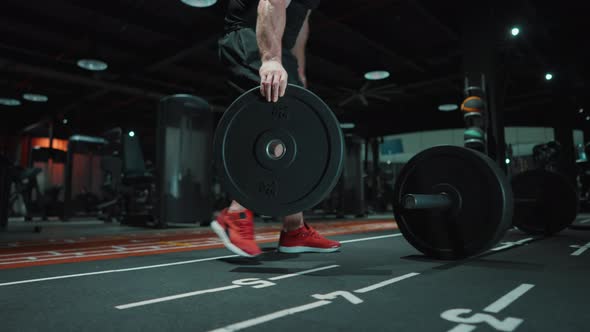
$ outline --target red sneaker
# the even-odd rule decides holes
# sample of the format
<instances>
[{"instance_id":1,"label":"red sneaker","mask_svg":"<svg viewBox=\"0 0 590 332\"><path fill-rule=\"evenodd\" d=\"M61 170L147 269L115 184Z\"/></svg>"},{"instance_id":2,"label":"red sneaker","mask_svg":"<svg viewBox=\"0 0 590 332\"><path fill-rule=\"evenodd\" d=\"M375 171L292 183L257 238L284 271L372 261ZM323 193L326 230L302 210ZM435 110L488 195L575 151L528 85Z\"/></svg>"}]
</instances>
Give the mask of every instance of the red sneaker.
<instances>
[{"instance_id":1,"label":"red sneaker","mask_svg":"<svg viewBox=\"0 0 590 332\"><path fill-rule=\"evenodd\" d=\"M254 240L254 229L253 214L251 211L247 210L240 212L228 212L228 209L224 209L210 225L210 226L223 242L226 248L238 255L246 257L254 257L262 253L256 242Z\"/></svg>"},{"instance_id":2,"label":"red sneaker","mask_svg":"<svg viewBox=\"0 0 590 332\"><path fill-rule=\"evenodd\" d=\"M325 253L338 251L342 245L339 242L330 240L322 236L314 229L305 223L304 226L289 232L282 231L280 235L279 246L278 251L284 253L295 253L314 252Z\"/></svg>"}]
</instances>

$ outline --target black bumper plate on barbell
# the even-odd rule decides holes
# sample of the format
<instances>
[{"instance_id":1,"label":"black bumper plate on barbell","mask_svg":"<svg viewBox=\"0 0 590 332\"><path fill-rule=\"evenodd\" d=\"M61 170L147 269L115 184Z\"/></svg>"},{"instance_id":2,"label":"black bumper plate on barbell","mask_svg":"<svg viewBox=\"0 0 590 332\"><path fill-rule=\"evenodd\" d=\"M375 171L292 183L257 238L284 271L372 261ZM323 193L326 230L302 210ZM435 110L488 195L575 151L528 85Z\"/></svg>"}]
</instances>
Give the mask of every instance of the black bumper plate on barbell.
<instances>
[{"instance_id":1,"label":"black bumper plate on barbell","mask_svg":"<svg viewBox=\"0 0 590 332\"><path fill-rule=\"evenodd\" d=\"M417 249L428 256L440 259L459 259L480 254L497 243L511 224L512 210L512 194L509 182L495 162L485 155L476 151L456 146L438 146L423 151L414 156L403 168L394 186L394 209L395 219L405 238ZM407 194L438 194L442 192L452 193L452 196L458 203L448 210L414 210L404 209L402 205L402 197Z\"/></svg>"},{"instance_id":2,"label":"black bumper plate on barbell","mask_svg":"<svg viewBox=\"0 0 590 332\"><path fill-rule=\"evenodd\" d=\"M576 190L566 177L558 173L540 169L528 171L515 175L512 179L512 185L515 201L513 222L515 226L526 233L538 235L552 235L561 231L566 228L574 222L578 212L578 199Z\"/></svg>"},{"instance_id":3,"label":"black bumper plate on barbell","mask_svg":"<svg viewBox=\"0 0 590 332\"><path fill-rule=\"evenodd\" d=\"M293 85L288 85L285 96L276 103L267 102L261 95L260 88L253 88L236 99L223 115L217 128L214 139L214 149L216 166L223 188L229 193L231 198L248 208L262 215L275 216L284 216L303 211L317 205L335 186L341 173L343 164L344 140L338 120L327 105L318 97L306 89ZM273 154L277 145L283 147L282 154Z\"/></svg>"}]
</instances>

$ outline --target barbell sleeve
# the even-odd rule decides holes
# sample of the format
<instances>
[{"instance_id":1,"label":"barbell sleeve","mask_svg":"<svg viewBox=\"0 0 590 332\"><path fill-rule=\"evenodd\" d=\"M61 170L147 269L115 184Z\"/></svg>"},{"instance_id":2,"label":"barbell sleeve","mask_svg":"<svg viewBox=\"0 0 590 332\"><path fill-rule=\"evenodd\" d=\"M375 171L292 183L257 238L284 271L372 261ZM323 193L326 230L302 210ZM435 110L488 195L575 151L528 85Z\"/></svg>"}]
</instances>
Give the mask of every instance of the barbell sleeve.
<instances>
[{"instance_id":1,"label":"barbell sleeve","mask_svg":"<svg viewBox=\"0 0 590 332\"><path fill-rule=\"evenodd\" d=\"M403 208L413 210L422 209L446 209L450 208L453 204L452 199L446 194L442 193L440 194L408 194L403 196L402 200Z\"/></svg>"}]
</instances>

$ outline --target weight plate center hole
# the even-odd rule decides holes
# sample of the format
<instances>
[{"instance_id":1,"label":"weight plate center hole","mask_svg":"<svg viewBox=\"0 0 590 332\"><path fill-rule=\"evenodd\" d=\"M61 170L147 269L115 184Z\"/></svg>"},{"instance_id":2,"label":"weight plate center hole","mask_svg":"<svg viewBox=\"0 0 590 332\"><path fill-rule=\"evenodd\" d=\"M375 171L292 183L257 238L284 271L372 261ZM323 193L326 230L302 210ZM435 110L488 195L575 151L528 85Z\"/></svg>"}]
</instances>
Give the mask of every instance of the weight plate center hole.
<instances>
[{"instance_id":1,"label":"weight plate center hole","mask_svg":"<svg viewBox=\"0 0 590 332\"><path fill-rule=\"evenodd\" d=\"M286 152L286 147L284 143L284 142L279 139L271 139L266 145L266 155L272 160L279 160L283 158L285 156Z\"/></svg>"}]
</instances>

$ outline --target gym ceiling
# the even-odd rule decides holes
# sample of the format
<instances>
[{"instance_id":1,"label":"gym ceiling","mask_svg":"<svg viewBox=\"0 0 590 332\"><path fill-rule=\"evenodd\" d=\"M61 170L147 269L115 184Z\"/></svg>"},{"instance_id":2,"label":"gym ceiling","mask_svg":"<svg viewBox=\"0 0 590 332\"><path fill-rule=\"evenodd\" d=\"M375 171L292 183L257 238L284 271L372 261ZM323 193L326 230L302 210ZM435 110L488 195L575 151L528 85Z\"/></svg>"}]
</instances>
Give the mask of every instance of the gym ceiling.
<instances>
[{"instance_id":1,"label":"gym ceiling","mask_svg":"<svg viewBox=\"0 0 590 332\"><path fill-rule=\"evenodd\" d=\"M55 119L57 136L67 137L75 133L95 135L113 126L120 126L140 132L147 139L153 139L158 99L169 94L188 93L203 97L211 103L214 111L220 112L232 102L226 96L226 87L217 58L216 42L221 33L227 1L223 0L208 8L192 8L177 0L143 0L87 1L63 0L41 1L1 0L0 9L0 98L16 98L22 103L18 106L0 105L1 127L4 135L17 134L24 128L41 120ZM401 0L324 0L312 17L307 56L307 71L310 88L330 105L342 121L355 123L360 135L373 136L429 129L462 127L461 112L440 112L437 107L442 104L459 104L463 97L462 57L464 44L463 32L464 6L478 6L479 1ZM550 125L558 114L571 114L575 127L582 128L590 111L585 95L587 90L589 47L586 35L590 28L584 1L550 2L515 0L511 1L495 1L501 63L508 76L504 90L507 125ZM106 71L89 71L76 65L83 58L101 59L109 65ZM388 79L367 82L363 74L373 70L387 70L390 74ZM48 102L34 102L22 99L25 92L48 96ZM520 35L512 36L512 27L519 27ZM554 74L551 82L545 79L546 72Z\"/></svg>"}]
</instances>

